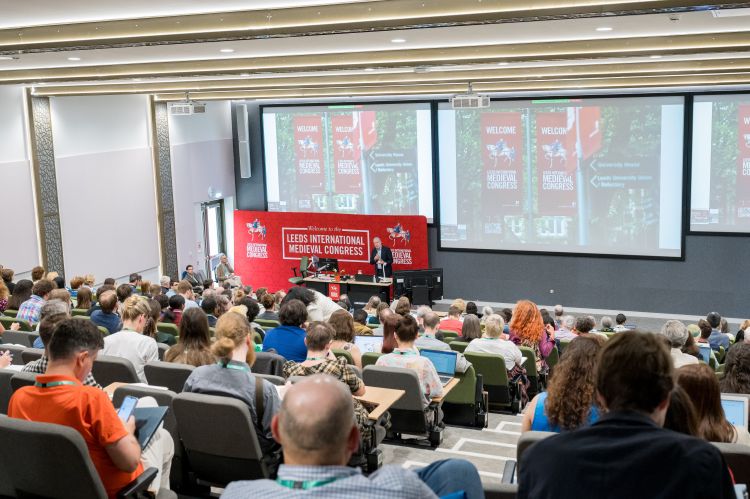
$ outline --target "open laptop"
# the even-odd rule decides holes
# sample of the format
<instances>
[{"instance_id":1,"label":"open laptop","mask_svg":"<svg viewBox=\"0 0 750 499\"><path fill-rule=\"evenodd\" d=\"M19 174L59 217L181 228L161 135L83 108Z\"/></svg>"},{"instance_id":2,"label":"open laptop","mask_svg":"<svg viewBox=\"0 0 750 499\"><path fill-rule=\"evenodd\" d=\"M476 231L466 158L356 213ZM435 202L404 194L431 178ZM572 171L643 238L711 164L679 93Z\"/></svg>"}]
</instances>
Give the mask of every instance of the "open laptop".
<instances>
[{"instance_id":1,"label":"open laptop","mask_svg":"<svg viewBox=\"0 0 750 499\"><path fill-rule=\"evenodd\" d=\"M382 348L383 338L382 336L355 336L354 341L355 345L359 348L362 353L373 352L380 353Z\"/></svg>"},{"instance_id":2,"label":"open laptop","mask_svg":"<svg viewBox=\"0 0 750 499\"><path fill-rule=\"evenodd\" d=\"M706 344L698 344L699 348L699 352L702 359L705 363L709 363L709 362L711 355L711 349L710 345Z\"/></svg>"},{"instance_id":3,"label":"open laptop","mask_svg":"<svg viewBox=\"0 0 750 499\"><path fill-rule=\"evenodd\" d=\"M725 414L726 420L737 427L748 428L748 409L749 401L747 396L728 394L721 394L721 404Z\"/></svg>"},{"instance_id":4,"label":"open laptop","mask_svg":"<svg viewBox=\"0 0 750 499\"><path fill-rule=\"evenodd\" d=\"M439 350L421 349L420 355L429 359L433 364L439 376L442 385L445 386L455 376L457 360L457 352L453 351L443 351Z\"/></svg>"}]
</instances>

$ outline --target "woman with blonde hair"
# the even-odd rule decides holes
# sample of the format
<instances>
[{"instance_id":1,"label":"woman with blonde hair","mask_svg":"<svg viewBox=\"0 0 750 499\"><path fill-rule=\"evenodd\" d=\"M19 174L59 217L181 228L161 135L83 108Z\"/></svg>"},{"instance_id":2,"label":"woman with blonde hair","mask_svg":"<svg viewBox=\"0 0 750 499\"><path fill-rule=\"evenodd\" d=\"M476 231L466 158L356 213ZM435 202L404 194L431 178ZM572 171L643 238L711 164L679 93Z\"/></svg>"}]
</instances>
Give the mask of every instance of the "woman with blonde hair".
<instances>
[{"instance_id":1,"label":"woman with blonde hair","mask_svg":"<svg viewBox=\"0 0 750 499\"><path fill-rule=\"evenodd\" d=\"M395 309L395 313L399 315L404 317L411 314L411 304L408 297L404 296L401 296L396 303Z\"/></svg>"},{"instance_id":2,"label":"woman with blonde hair","mask_svg":"<svg viewBox=\"0 0 750 499\"><path fill-rule=\"evenodd\" d=\"M145 364L154 361L158 361L158 349L155 339L143 334L151 315L151 307L145 298L138 296L131 296L125 300L122 306L122 330L104 337L104 348L101 354L116 356L125 358L132 363L141 382L147 383L144 370Z\"/></svg>"},{"instance_id":3,"label":"woman with blonde hair","mask_svg":"<svg viewBox=\"0 0 750 499\"><path fill-rule=\"evenodd\" d=\"M84 278L84 286L85 286L93 290L95 283L95 276L92 274L87 274Z\"/></svg>"},{"instance_id":4,"label":"woman with blonde hair","mask_svg":"<svg viewBox=\"0 0 750 499\"><path fill-rule=\"evenodd\" d=\"M281 403L276 389L271 383L251 373L251 367L255 360L254 344L251 326L244 315L229 311L218 319L215 332L216 340L210 349L218 362L196 368L186 381L183 391L231 397L243 401L248 407L262 451L264 461L272 468L278 465L280 445L274 441L271 429L271 423L274 415L279 411Z\"/></svg>"},{"instance_id":5,"label":"woman with blonde hair","mask_svg":"<svg viewBox=\"0 0 750 499\"><path fill-rule=\"evenodd\" d=\"M555 346L554 335L554 330L548 331L545 327L541 313L536 304L528 300L519 300L512 313L512 317L509 325L510 333L510 340L520 346L531 348L534 352L536 358L537 370L541 372L546 371L547 368L545 360L549 355Z\"/></svg>"}]
</instances>

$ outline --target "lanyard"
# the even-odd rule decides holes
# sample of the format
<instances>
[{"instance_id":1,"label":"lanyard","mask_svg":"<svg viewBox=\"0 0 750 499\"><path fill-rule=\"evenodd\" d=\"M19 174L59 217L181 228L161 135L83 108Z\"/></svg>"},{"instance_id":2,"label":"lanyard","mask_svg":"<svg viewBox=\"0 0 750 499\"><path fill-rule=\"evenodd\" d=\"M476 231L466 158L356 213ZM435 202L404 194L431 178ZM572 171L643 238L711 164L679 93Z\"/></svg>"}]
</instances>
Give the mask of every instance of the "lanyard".
<instances>
[{"instance_id":1,"label":"lanyard","mask_svg":"<svg viewBox=\"0 0 750 499\"><path fill-rule=\"evenodd\" d=\"M243 365L228 364L225 364L221 362L217 362L217 365L221 366L223 368L236 370L241 371L250 372L250 369Z\"/></svg>"},{"instance_id":2,"label":"lanyard","mask_svg":"<svg viewBox=\"0 0 750 499\"><path fill-rule=\"evenodd\" d=\"M417 353L412 350L395 350L394 353L398 353L397 354L406 356L411 355L417 355Z\"/></svg>"},{"instance_id":3,"label":"lanyard","mask_svg":"<svg viewBox=\"0 0 750 499\"><path fill-rule=\"evenodd\" d=\"M297 489L308 490L317 487L329 484L338 480L338 477L322 480L306 481L284 480L277 478L276 482L280 485L287 488L293 489Z\"/></svg>"},{"instance_id":4,"label":"lanyard","mask_svg":"<svg viewBox=\"0 0 750 499\"><path fill-rule=\"evenodd\" d=\"M327 358L327 356L322 356L324 357L307 357L306 360L311 361L326 360Z\"/></svg>"},{"instance_id":5,"label":"lanyard","mask_svg":"<svg viewBox=\"0 0 750 499\"><path fill-rule=\"evenodd\" d=\"M45 383L35 382L35 387L44 388L49 388L53 387L70 385L74 386L78 384L78 383L71 381L64 380L62 381L57 381Z\"/></svg>"}]
</instances>

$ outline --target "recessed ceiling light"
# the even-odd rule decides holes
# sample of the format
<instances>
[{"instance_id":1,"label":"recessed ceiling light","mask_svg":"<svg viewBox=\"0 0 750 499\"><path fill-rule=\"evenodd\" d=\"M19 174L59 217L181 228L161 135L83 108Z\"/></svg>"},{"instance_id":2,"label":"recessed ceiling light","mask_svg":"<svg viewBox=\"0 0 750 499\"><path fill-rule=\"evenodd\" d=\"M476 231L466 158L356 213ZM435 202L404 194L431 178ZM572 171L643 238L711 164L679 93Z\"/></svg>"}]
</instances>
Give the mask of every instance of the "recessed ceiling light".
<instances>
[{"instance_id":1,"label":"recessed ceiling light","mask_svg":"<svg viewBox=\"0 0 750 499\"><path fill-rule=\"evenodd\" d=\"M232 53L236 50L229 48L224 48L219 50L221 51L219 52L224 53Z\"/></svg>"},{"instance_id":2,"label":"recessed ceiling light","mask_svg":"<svg viewBox=\"0 0 750 499\"><path fill-rule=\"evenodd\" d=\"M506 66L510 63L506 62L498 62L497 65L500 66Z\"/></svg>"},{"instance_id":3,"label":"recessed ceiling light","mask_svg":"<svg viewBox=\"0 0 750 499\"><path fill-rule=\"evenodd\" d=\"M243 77L248 77L251 75L248 73L241 73L240 76Z\"/></svg>"},{"instance_id":4,"label":"recessed ceiling light","mask_svg":"<svg viewBox=\"0 0 750 499\"><path fill-rule=\"evenodd\" d=\"M0 56L0 60L12 60L15 59L11 56Z\"/></svg>"},{"instance_id":5,"label":"recessed ceiling light","mask_svg":"<svg viewBox=\"0 0 750 499\"><path fill-rule=\"evenodd\" d=\"M663 57L660 55L654 54L656 55L651 55L650 58L653 59L659 59Z\"/></svg>"},{"instance_id":6,"label":"recessed ceiling light","mask_svg":"<svg viewBox=\"0 0 750 499\"><path fill-rule=\"evenodd\" d=\"M390 42L395 43L404 43L407 41L403 38L395 38L390 40L392 41Z\"/></svg>"},{"instance_id":7,"label":"recessed ceiling light","mask_svg":"<svg viewBox=\"0 0 750 499\"><path fill-rule=\"evenodd\" d=\"M370 67L364 69L364 71L368 72L372 72L376 70L373 68L368 68Z\"/></svg>"},{"instance_id":8,"label":"recessed ceiling light","mask_svg":"<svg viewBox=\"0 0 750 499\"><path fill-rule=\"evenodd\" d=\"M142 78L132 78L132 81L138 82L142 81Z\"/></svg>"},{"instance_id":9,"label":"recessed ceiling light","mask_svg":"<svg viewBox=\"0 0 750 499\"><path fill-rule=\"evenodd\" d=\"M79 57L68 57L67 60L70 61L79 61L82 59Z\"/></svg>"},{"instance_id":10,"label":"recessed ceiling light","mask_svg":"<svg viewBox=\"0 0 750 499\"><path fill-rule=\"evenodd\" d=\"M601 32L606 32L613 31L613 28L611 27L604 26L602 27L598 27L597 26L596 31Z\"/></svg>"}]
</instances>

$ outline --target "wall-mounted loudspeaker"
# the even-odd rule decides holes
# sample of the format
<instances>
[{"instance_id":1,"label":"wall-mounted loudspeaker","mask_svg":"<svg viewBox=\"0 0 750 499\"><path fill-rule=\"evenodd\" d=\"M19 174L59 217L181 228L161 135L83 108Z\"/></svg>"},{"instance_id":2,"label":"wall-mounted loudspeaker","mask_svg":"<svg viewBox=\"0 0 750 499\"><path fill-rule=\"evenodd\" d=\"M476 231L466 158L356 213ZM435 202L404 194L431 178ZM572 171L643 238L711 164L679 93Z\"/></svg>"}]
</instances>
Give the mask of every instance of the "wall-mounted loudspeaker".
<instances>
[{"instance_id":1,"label":"wall-mounted loudspeaker","mask_svg":"<svg viewBox=\"0 0 750 499\"><path fill-rule=\"evenodd\" d=\"M238 104L236 108L235 118L236 122L238 153L240 168L240 175L243 179L251 177L251 168L250 149L247 108L245 104Z\"/></svg>"}]
</instances>

